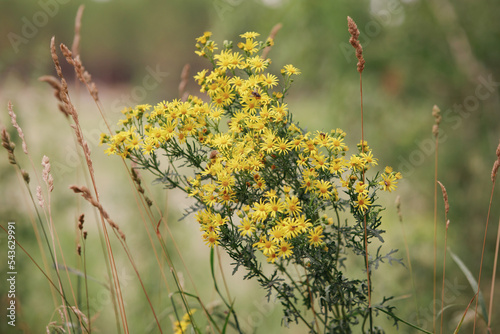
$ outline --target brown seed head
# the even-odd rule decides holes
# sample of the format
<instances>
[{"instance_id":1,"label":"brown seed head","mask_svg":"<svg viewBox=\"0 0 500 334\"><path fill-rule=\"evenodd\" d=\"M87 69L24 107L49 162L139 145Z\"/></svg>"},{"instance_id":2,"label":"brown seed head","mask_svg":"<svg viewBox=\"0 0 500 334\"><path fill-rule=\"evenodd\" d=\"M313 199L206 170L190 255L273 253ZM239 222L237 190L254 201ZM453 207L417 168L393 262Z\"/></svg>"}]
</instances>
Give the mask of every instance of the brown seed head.
<instances>
[{"instance_id":1,"label":"brown seed head","mask_svg":"<svg viewBox=\"0 0 500 334\"><path fill-rule=\"evenodd\" d=\"M496 177L498 170L500 167L500 142L496 150L497 159L494 163L494 165L491 174L491 178L492 182L495 182Z\"/></svg>"},{"instance_id":2,"label":"brown seed head","mask_svg":"<svg viewBox=\"0 0 500 334\"><path fill-rule=\"evenodd\" d=\"M2 145L9 153L13 153L13 152L15 148L15 144L10 140L10 136L6 129L4 127L2 130Z\"/></svg>"},{"instance_id":3,"label":"brown seed head","mask_svg":"<svg viewBox=\"0 0 500 334\"><path fill-rule=\"evenodd\" d=\"M441 188L443 194L443 198L445 203L445 214L447 215L449 211L449 204L447 192L443 184L439 181L437 181Z\"/></svg>"},{"instance_id":4,"label":"brown seed head","mask_svg":"<svg viewBox=\"0 0 500 334\"><path fill-rule=\"evenodd\" d=\"M349 16L347 17L348 23L348 30L352 37L351 38L349 41L354 48L357 48L359 41L358 40L360 32L359 31L356 24L353 19Z\"/></svg>"},{"instance_id":5,"label":"brown seed head","mask_svg":"<svg viewBox=\"0 0 500 334\"><path fill-rule=\"evenodd\" d=\"M350 44L356 49L356 56L358 60L357 67L358 72L361 74L364 69L365 63L365 61L362 54L363 50L361 45L358 39L360 34L360 33L354 20L348 16L347 18L348 22L348 30L351 35L351 37L349 40Z\"/></svg>"},{"instance_id":6,"label":"brown seed head","mask_svg":"<svg viewBox=\"0 0 500 334\"><path fill-rule=\"evenodd\" d=\"M440 113L440 110L438 106L436 105L434 105L432 109L432 115L435 119L435 124L433 125L432 132L434 136L435 137L437 138L439 134L439 125L441 121L442 117Z\"/></svg>"},{"instance_id":7,"label":"brown seed head","mask_svg":"<svg viewBox=\"0 0 500 334\"><path fill-rule=\"evenodd\" d=\"M22 169L21 172L23 178L27 185L28 183L29 185L30 179L29 173L26 170Z\"/></svg>"},{"instance_id":8,"label":"brown seed head","mask_svg":"<svg viewBox=\"0 0 500 334\"><path fill-rule=\"evenodd\" d=\"M493 183L494 182L496 178L497 173L500 166L499 160L496 160L493 167L491 175L491 179Z\"/></svg>"},{"instance_id":9,"label":"brown seed head","mask_svg":"<svg viewBox=\"0 0 500 334\"><path fill-rule=\"evenodd\" d=\"M8 105L8 112L11 119L12 124L17 131L20 138L21 138L23 151L26 154L28 154L27 145L25 141L24 133L23 132L21 128L17 122L17 117L13 110L13 107L11 102L9 100Z\"/></svg>"},{"instance_id":10,"label":"brown seed head","mask_svg":"<svg viewBox=\"0 0 500 334\"><path fill-rule=\"evenodd\" d=\"M2 146L7 150L9 163L15 165L17 164L14 153L15 145L10 139L10 135L9 134L5 128L3 128L1 132L1 134Z\"/></svg>"},{"instance_id":11,"label":"brown seed head","mask_svg":"<svg viewBox=\"0 0 500 334\"><path fill-rule=\"evenodd\" d=\"M49 190L49 192L52 192L54 187L53 182L53 178L51 174L50 173L51 169L51 165L48 157L44 156L42 159L42 165L44 168L42 173L42 177L46 184Z\"/></svg>"},{"instance_id":12,"label":"brown seed head","mask_svg":"<svg viewBox=\"0 0 500 334\"><path fill-rule=\"evenodd\" d=\"M496 151L496 155L499 161L500 159L500 142L499 145L497 147Z\"/></svg>"},{"instance_id":13,"label":"brown seed head","mask_svg":"<svg viewBox=\"0 0 500 334\"><path fill-rule=\"evenodd\" d=\"M84 215L83 213L79 216L78 221L78 227L81 231L83 229L84 219Z\"/></svg>"},{"instance_id":14,"label":"brown seed head","mask_svg":"<svg viewBox=\"0 0 500 334\"><path fill-rule=\"evenodd\" d=\"M37 186L36 190L36 194L38 201L38 205L39 203L40 207L44 208L44 200L42 195L42 191L40 186Z\"/></svg>"},{"instance_id":15,"label":"brown seed head","mask_svg":"<svg viewBox=\"0 0 500 334\"><path fill-rule=\"evenodd\" d=\"M437 105L434 105L432 109L432 116L436 119L436 123L439 124L441 120L440 109Z\"/></svg>"},{"instance_id":16,"label":"brown seed head","mask_svg":"<svg viewBox=\"0 0 500 334\"><path fill-rule=\"evenodd\" d=\"M119 226L110 218L107 212L97 200L93 198L88 188L84 186L71 185L69 188L74 192L78 194L79 192L83 197L83 198L96 208L98 209L101 214L102 218L106 220L111 227L118 233L121 238L125 241L125 237L124 233L120 230Z\"/></svg>"},{"instance_id":17,"label":"brown seed head","mask_svg":"<svg viewBox=\"0 0 500 334\"><path fill-rule=\"evenodd\" d=\"M434 124L432 128L432 132L434 136L434 137L438 137L439 133L439 126L436 124Z\"/></svg>"},{"instance_id":18,"label":"brown seed head","mask_svg":"<svg viewBox=\"0 0 500 334\"><path fill-rule=\"evenodd\" d=\"M54 95L59 102L60 100L60 102L58 106L60 111L67 117L69 117L69 113L64 103L63 102L63 97L64 93L60 82L56 77L47 75L39 78L38 80L42 82L47 82L53 89L54 87Z\"/></svg>"}]
</instances>

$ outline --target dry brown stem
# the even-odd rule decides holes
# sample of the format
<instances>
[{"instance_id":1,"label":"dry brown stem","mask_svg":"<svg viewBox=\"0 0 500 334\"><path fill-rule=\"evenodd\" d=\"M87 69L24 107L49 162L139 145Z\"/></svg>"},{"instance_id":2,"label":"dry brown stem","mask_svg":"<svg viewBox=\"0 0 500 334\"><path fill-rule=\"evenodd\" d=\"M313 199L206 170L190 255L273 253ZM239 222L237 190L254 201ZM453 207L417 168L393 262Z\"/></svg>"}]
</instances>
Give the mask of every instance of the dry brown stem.
<instances>
[{"instance_id":1,"label":"dry brown stem","mask_svg":"<svg viewBox=\"0 0 500 334\"><path fill-rule=\"evenodd\" d=\"M72 46L72 50L73 54L78 55L80 54L79 51L81 35L80 36L81 25L81 21L83 13L84 8L85 6L84 5L80 5L78 9L77 14L75 20L75 32Z\"/></svg>"},{"instance_id":2,"label":"dry brown stem","mask_svg":"<svg viewBox=\"0 0 500 334\"><path fill-rule=\"evenodd\" d=\"M179 97L180 97L182 101L186 101L188 96L187 92L186 91L186 87L189 80L189 74L190 66L189 64L185 64L181 73L181 81L179 85Z\"/></svg>"},{"instance_id":3,"label":"dry brown stem","mask_svg":"<svg viewBox=\"0 0 500 334\"><path fill-rule=\"evenodd\" d=\"M273 27L267 40L274 41L275 37L280 29L282 28L282 24L280 22ZM266 59L269 52L270 52L271 46L267 46L263 51L262 56L263 59Z\"/></svg>"},{"instance_id":4,"label":"dry brown stem","mask_svg":"<svg viewBox=\"0 0 500 334\"><path fill-rule=\"evenodd\" d=\"M95 199L92 196L88 188L84 186L79 187L75 185L69 187L74 193L81 194L83 198L89 202L93 206L98 209L102 216L115 231L119 234L121 238L125 241L125 236L117 224L110 218L108 213L104 209L100 203Z\"/></svg>"}]
</instances>

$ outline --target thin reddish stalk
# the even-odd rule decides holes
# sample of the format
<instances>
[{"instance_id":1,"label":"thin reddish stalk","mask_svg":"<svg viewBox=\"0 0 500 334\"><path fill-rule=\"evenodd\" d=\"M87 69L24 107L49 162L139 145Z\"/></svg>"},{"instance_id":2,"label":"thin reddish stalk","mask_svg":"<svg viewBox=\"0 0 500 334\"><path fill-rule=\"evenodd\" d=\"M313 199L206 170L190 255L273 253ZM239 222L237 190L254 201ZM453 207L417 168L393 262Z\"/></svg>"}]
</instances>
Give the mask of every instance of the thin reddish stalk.
<instances>
[{"instance_id":1,"label":"thin reddish stalk","mask_svg":"<svg viewBox=\"0 0 500 334\"><path fill-rule=\"evenodd\" d=\"M488 227L490 214L491 210L493 196L495 184L495 180L493 180L493 184L492 186L489 204L487 216L483 241L479 272L478 281L478 287L476 293L479 295L483 264L487 234ZM478 303L479 297L477 300L476 298L474 320L473 333L475 333L476 327L477 313Z\"/></svg>"},{"instance_id":2,"label":"thin reddish stalk","mask_svg":"<svg viewBox=\"0 0 500 334\"><path fill-rule=\"evenodd\" d=\"M433 332L436 333L436 305L437 283L437 197L438 175L438 154L439 142L438 138L439 132L439 124L441 120L440 109L435 105L432 110L432 114L435 119L435 123L433 126L432 131L435 138L435 151L434 182L434 237L433 248L434 252L433 271Z\"/></svg>"},{"instance_id":3,"label":"thin reddish stalk","mask_svg":"<svg viewBox=\"0 0 500 334\"><path fill-rule=\"evenodd\" d=\"M450 223L448 219L449 207L448 195L446 190L443 184L439 181L437 181L437 182L441 188L443 196L445 208L445 220L446 222L445 235L444 251L443 270L442 288L441 295L441 305L440 314L441 312L440 332L443 333L444 305L444 301L445 279L446 260L447 242L447 238L449 223Z\"/></svg>"},{"instance_id":4,"label":"thin reddish stalk","mask_svg":"<svg viewBox=\"0 0 500 334\"><path fill-rule=\"evenodd\" d=\"M498 229L497 233L496 246L495 250L494 263L492 276L490 292L489 310L488 313L488 322L487 327L490 331L491 333L491 327L490 329L492 315L493 305L495 286L496 274L498 259L498 255L500 244L500 219L499 221Z\"/></svg>"},{"instance_id":5,"label":"thin reddish stalk","mask_svg":"<svg viewBox=\"0 0 500 334\"><path fill-rule=\"evenodd\" d=\"M96 195L96 201L99 202L99 194L96 183L93 166L90 156L90 151L86 142L83 137L83 133L80 126L78 114L70 98L66 81L63 75L55 47L55 39L54 36L51 40L51 54L58 75L60 79L62 89L61 100L69 116L71 116L74 122L72 126L76 136L78 143L82 148L94 191ZM104 237L107 252L109 256L111 270L114 289L111 289L114 299L114 291L116 295L125 332L125 333L129 333L123 298L118 277L118 273L105 221L101 211L100 214L101 225Z\"/></svg>"},{"instance_id":6,"label":"thin reddish stalk","mask_svg":"<svg viewBox=\"0 0 500 334\"><path fill-rule=\"evenodd\" d=\"M495 287L496 273L498 259L498 255L500 244L500 220L497 235L496 245L495 252L494 263L490 293L490 299L488 315L488 319L487 328L490 333L492 328L490 328L492 315L493 303ZM497 159L494 164L491 174L492 186L492 192L490 200L490 207L492 201L493 191L495 186L496 178L497 173L500 167L500 142L496 150Z\"/></svg>"},{"instance_id":7,"label":"thin reddish stalk","mask_svg":"<svg viewBox=\"0 0 500 334\"><path fill-rule=\"evenodd\" d=\"M365 259L367 276L368 296L368 306L371 311L371 283L369 265L368 243L367 230L367 226L366 215L364 215L364 237ZM363 103L362 80L362 74L360 71L360 97L361 103L360 101L361 117L361 149L364 153L364 129L363 118L364 120L363 113ZM363 183L365 183L365 173L363 170Z\"/></svg>"},{"instance_id":8,"label":"thin reddish stalk","mask_svg":"<svg viewBox=\"0 0 500 334\"><path fill-rule=\"evenodd\" d=\"M435 174L434 183L434 237L433 248L434 252L433 275L433 332L436 332L436 322L437 318L436 307L437 283L437 193L438 179L437 181L438 175L438 140L436 136L435 143L435 166L434 170Z\"/></svg>"},{"instance_id":9,"label":"thin reddish stalk","mask_svg":"<svg viewBox=\"0 0 500 334\"><path fill-rule=\"evenodd\" d=\"M444 251L443 270L442 293L441 291L441 317L440 332L443 333L443 329L444 309L444 298L445 284L446 264L446 257L447 239L449 223L449 219L446 224L445 237L445 243L444 247L445 247Z\"/></svg>"},{"instance_id":10,"label":"thin reddish stalk","mask_svg":"<svg viewBox=\"0 0 500 334\"><path fill-rule=\"evenodd\" d=\"M362 73L364 69L365 63L362 52L363 50L361 45L358 39L360 34L359 30L355 22L348 15L347 19L348 23L348 30L352 37L349 40L350 43L356 51L356 57L358 60L357 66L357 70L360 76L360 98L361 120L361 151L363 154L365 150L364 133L363 101L362 82ZM371 296L371 285L369 265L368 245L367 226L366 215L364 215L364 238L365 260L367 276L368 302L369 313L370 319L370 330L372 330ZM363 184L365 181L365 172L363 169L362 178Z\"/></svg>"}]
</instances>

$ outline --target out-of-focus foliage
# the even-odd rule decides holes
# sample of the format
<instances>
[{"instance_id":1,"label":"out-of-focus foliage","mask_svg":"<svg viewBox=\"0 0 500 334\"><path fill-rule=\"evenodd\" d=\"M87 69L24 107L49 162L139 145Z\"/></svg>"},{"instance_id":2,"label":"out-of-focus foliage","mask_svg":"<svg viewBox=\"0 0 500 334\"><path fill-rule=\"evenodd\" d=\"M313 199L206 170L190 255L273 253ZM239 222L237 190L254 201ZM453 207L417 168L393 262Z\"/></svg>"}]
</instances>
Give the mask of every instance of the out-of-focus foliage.
<instances>
[{"instance_id":1,"label":"out-of-focus foliage","mask_svg":"<svg viewBox=\"0 0 500 334\"><path fill-rule=\"evenodd\" d=\"M416 289L421 292L422 319L429 307L432 275L430 257L432 246L432 211L434 154L431 110L435 103L442 109L439 178L447 188L450 202L449 246L464 260L472 272L477 273L491 182L490 175L500 131L500 107L498 89L500 82L500 22L497 17L500 10L500 2L494 0L474 1L373 0L369 1L325 0L203 0L135 1L131 0L89 1L57 0L24 1L2 0L0 4L0 86L19 79L26 85L41 87L35 78L54 71L48 48L51 36L70 46L73 38L75 14L80 3L86 5L82 21L81 51L83 62L96 81L106 83L100 88L120 85L141 86L148 69L158 69L169 74L135 104L175 98L181 70L185 63L191 63L191 76L202 67L193 51L194 39L207 29L231 41L244 31L256 31L265 36L277 22L284 25L274 40L279 46L270 51L275 64L295 64L302 72L291 93L290 108L302 126L324 130L340 127L354 135L359 129L359 84L354 52L348 43L347 16L351 16L358 24L366 65L363 75L363 89L365 108L365 135L377 156L404 174L400 189L405 222L408 226L410 249L416 261L414 268L421 279ZM463 289L454 302L467 303L470 292ZM492 227L486 241L493 246L496 232ZM4 107L8 99L1 88L0 101ZM492 261L486 260L484 271L490 274ZM24 41L12 46L13 33ZM496 222L500 209L495 206L492 215ZM490 245L486 258L491 259L493 249ZM195 94L193 80L187 87ZM398 224L389 227L397 234ZM7 123L6 115L1 115L2 122ZM462 275L454 267L454 276ZM2 186L5 179L2 166ZM2 213L12 209L0 208ZM409 286L401 293L409 293ZM36 32L28 28L33 24Z\"/></svg>"}]
</instances>

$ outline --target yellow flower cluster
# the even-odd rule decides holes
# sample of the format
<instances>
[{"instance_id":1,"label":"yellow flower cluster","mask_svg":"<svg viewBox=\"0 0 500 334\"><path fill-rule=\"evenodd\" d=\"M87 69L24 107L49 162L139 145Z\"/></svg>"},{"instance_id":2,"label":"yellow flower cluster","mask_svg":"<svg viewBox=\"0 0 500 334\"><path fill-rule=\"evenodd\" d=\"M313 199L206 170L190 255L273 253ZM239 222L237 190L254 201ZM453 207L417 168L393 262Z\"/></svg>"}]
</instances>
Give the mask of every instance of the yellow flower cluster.
<instances>
[{"instance_id":1,"label":"yellow flower cluster","mask_svg":"<svg viewBox=\"0 0 500 334\"><path fill-rule=\"evenodd\" d=\"M188 327L191 323L191 318L192 314L196 311L196 309L192 309L187 313L183 316L182 320L178 321L174 321L173 328L173 333L176 334L184 334L188 332Z\"/></svg>"},{"instance_id":2,"label":"yellow flower cluster","mask_svg":"<svg viewBox=\"0 0 500 334\"><path fill-rule=\"evenodd\" d=\"M259 57L258 52L273 43L270 39L264 43L254 41L258 34L250 32L240 36L246 40L237 45L242 52L233 51L230 43L225 43L224 50L217 54L213 54L219 47L210 39L211 33L206 33L197 39L198 54L209 59L214 66L213 71L203 70L194 77L202 92L208 95L210 103L191 95L184 101L161 102L155 106L141 105L123 110L125 117L119 124L123 129L112 136L102 135L101 142L108 144L107 153L129 158L146 167L158 167L156 151L166 152L172 163L183 157L198 171L184 183L184 190L202 204L204 209L198 212L196 219L200 224L205 243L210 246L219 244L223 228L235 231L264 254L269 262L292 256L295 245L303 241L311 247L323 246L323 227L318 219L314 219L317 210L339 202L339 188L356 199L351 205L365 213L372 204L367 183L363 183L362 175L377 162L366 142L358 146L359 152L346 158L348 148L344 142L346 134L340 129L324 132L305 133L293 122L284 99L292 81L292 76L300 74L299 69L287 64L281 71L283 81L280 86L277 75L265 72L272 61ZM379 184L383 190L392 191L401 175L387 168ZM235 212L239 218L239 223L233 223Z\"/></svg>"}]
</instances>

